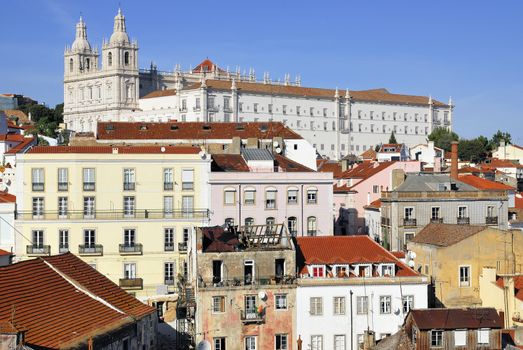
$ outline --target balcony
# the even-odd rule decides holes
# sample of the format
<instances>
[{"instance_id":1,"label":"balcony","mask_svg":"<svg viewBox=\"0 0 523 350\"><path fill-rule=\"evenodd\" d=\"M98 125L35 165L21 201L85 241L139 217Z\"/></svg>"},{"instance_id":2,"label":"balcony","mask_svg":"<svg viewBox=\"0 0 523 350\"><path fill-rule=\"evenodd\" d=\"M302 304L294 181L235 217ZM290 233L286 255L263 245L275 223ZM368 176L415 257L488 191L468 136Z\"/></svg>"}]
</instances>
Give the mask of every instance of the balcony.
<instances>
[{"instance_id":1,"label":"balcony","mask_svg":"<svg viewBox=\"0 0 523 350\"><path fill-rule=\"evenodd\" d=\"M457 220L457 224L460 225L469 225L470 223L470 218L468 217L458 217Z\"/></svg>"},{"instance_id":2,"label":"balcony","mask_svg":"<svg viewBox=\"0 0 523 350\"><path fill-rule=\"evenodd\" d=\"M307 235L310 236L316 236L317 234L317 230L307 230Z\"/></svg>"},{"instance_id":3,"label":"balcony","mask_svg":"<svg viewBox=\"0 0 523 350\"><path fill-rule=\"evenodd\" d=\"M32 185L32 191L44 191L44 183L42 182L33 182Z\"/></svg>"},{"instance_id":4,"label":"balcony","mask_svg":"<svg viewBox=\"0 0 523 350\"><path fill-rule=\"evenodd\" d=\"M164 182L163 189L166 190L173 190L174 186L173 182Z\"/></svg>"},{"instance_id":5,"label":"balcony","mask_svg":"<svg viewBox=\"0 0 523 350\"><path fill-rule=\"evenodd\" d=\"M58 191L68 191L68 183L66 182L58 182Z\"/></svg>"},{"instance_id":6,"label":"balcony","mask_svg":"<svg viewBox=\"0 0 523 350\"><path fill-rule=\"evenodd\" d=\"M264 313L259 313L255 310L248 310L246 311L242 310L241 313L241 319L242 323L246 324L251 323L259 323L257 324L265 323L265 317Z\"/></svg>"},{"instance_id":7,"label":"balcony","mask_svg":"<svg viewBox=\"0 0 523 350\"><path fill-rule=\"evenodd\" d=\"M417 220L413 218L404 218L403 221L403 226L412 227L418 226L417 225Z\"/></svg>"},{"instance_id":8,"label":"balcony","mask_svg":"<svg viewBox=\"0 0 523 350\"><path fill-rule=\"evenodd\" d=\"M486 217L485 220L487 225L498 225L498 217Z\"/></svg>"},{"instance_id":9,"label":"balcony","mask_svg":"<svg viewBox=\"0 0 523 350\"><path fill-rule=\"evenodd\" d=\"M69 252L69 248L68 245L62 245L64 246L60 246L59 249L59 253L61 254Z\"/></svg>"},{"instance_id":10,"label":"balcony","mask_svg":"<svg viewBox=\"0 0 523 350\"><path fill-rule=\"evenodd\" d=\"M431 218L430 221L432 223L443 223L443 218Z\"/></svg>"},{"instance_id":11,"label":"balcony","mask_svg":"<svg viewBox=\"0 0 523 350\"><path fill-rule=\"evenodd\" d=\"M131 183L123 183L123 189L126 191L134 191L136 186L134 182L129 182Z\"/></svg>"},{"instance_id":12,"label":"balcony","mask_svg":"<svg viewBox=\"0 0 523 350\"><path fill-rule=\"evenodd\" d=\"M27 245L26 249L27 255L34 256L50 255L50 245Z\"/></svg>"},{"instance_id":13,"label":"balcony","mask_svg":"<svg viewBox=\"0 0 523 350\"><path fill-rule=\"evenodd\" d=\"M192 209L170 210L167 213L160 209L151 210L145 209L140 209L133 212L126 210L106 210L90 211L84 212L83 210L77 211L44 211L33 212L32 210L26 211L19 211L15 212L15 218L18 220L83 220L138 220L151 219L151 220L168 218L173 219L207 219L209 214L209 209Z\"/></svg>"},{"instance_id":14,"label":"balcony","mask_svg":"<svg viewBox=\"0 0 523 350\"><path fill-rule=\"evenodd\" d=\"M174 243L165 243L164 246L164 251L174 251Z\"/></svg>"},{"instance_id":15,"label":"balcony","mask_svg":"<svg viewBox=\"0 0 523 350\"><path fill-rule=\"evenodd\" d=\"M187 242L182 242L178 243L178 251L183 252L187 252Z\"/></svg>"},{"instance_id":16,"label":"balcony","mask_svg":"<svg viewBox=\"0 0 523 350\"><path fill-rule=\"evenodd\" d=\"M142 244L119 244L119 249L120 255L141 255L143 252L143 248Z\"/></svg>"},{"instance_id":17,"label":"balcony","mask_svg":"<svg viewBox=\"0 0 523 350\"><path fill-rule=\"evenodd\" d=\"M200 279L198 282L199 287L204 288L216 288L245 287L250 287L254 285L262 286L277 285L292 285L296 283L296 278L291 275L278 276L274 275L272 276L259 277L254 279L248 279L243 276L237 278L229 279L222 279L222 277L215 277L208 279Z\"/></svg>"},{"instance_id":18,"label":"balcony","mask_svg":"<svg viewBox=\"0 0 523 350\"><path fill-rule=\"evenodd\" d=\"M119 286L124 289L129 289L136 290L143 289L143 279L141 278L122 278L124 279L119 279Z\"/></svg>"},{"instance_id":19,"label":"balcony","mask_svg":"<svg viewBox=\"0 0 523 350\"><path fill-rule=\"evenodd\" d=\"M194 182L182 182L182 190L186 191L190 191L194 190Z\"/></svg>"},{"instance_id":20,"label":"balcony","mask_svg":"<svg viewBox=\"0 0 523 350\"><path fill-rule=\"evenodd\" d=\"M174 277L166 277L164 280L164 284L170 286L175 285L175 281Z\"/></svg>"},{"instance_id":21,"label":"balcony","mask_svg":"<svg viewBox=\"0 0 523 350\"><path fill-rule=\"evenodd\" d=\"M83 244L85 245L79 245L79 255L90 256L102 256L103 254L103 246L98 244L91 244L87 245Z\"/></svg>"},{"instance_id":22,"label":"balcony","mask_svg":"<svg viewBox=\"0 0 523 350\"><path fill-rule=\"evenodd\" d=\"M84 182L83 185L83 190L86 191L95 191L95 182Z\"/></svg>"}]
</instances>

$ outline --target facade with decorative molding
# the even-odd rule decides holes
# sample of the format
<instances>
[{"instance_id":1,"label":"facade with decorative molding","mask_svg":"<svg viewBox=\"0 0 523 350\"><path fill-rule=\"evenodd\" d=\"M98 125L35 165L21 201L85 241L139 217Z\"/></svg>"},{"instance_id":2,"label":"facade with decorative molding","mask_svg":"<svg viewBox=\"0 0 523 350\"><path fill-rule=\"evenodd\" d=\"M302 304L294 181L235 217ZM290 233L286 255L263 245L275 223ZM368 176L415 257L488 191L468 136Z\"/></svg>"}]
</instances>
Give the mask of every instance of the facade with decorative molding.
<instances>
[{"instance_id":1,"label":"facade with decorative molding","mask_svg":"<svg viewBox=\"0 0 523 350\"><path fill-rule=\"evenodd\" d=\"M443 103L429 97L394 94L385 89L378 89L359 91L302 87L300 76L292 83L288 74L283 81L272 81L266 72L261 80L257 80L255 71L251 69L248 74L221 68L208 59L185 72L177 64L173 72L159 72L153 64L149 69L138 69L137 56L138 43L129 41L123 16L120 11L115 18L114 31L109 42L104 42L102 52L102 67L98 68L98 52L92 49L87 39L85 23L81 20L77 25L76 38L71 48L67 48L65 54L64 104L64 117L68 129L79 132L86 131L96 132L96 121L202 121L206 122L277 121L283 122L301 135L316 147L319 154L336 160L350 154L358 154L378 144L387 142L391 133L395 133L397 141L411 146L425 142L428 134L437 127L452 128L453 102Z\"/></svg>"}]
</instances>

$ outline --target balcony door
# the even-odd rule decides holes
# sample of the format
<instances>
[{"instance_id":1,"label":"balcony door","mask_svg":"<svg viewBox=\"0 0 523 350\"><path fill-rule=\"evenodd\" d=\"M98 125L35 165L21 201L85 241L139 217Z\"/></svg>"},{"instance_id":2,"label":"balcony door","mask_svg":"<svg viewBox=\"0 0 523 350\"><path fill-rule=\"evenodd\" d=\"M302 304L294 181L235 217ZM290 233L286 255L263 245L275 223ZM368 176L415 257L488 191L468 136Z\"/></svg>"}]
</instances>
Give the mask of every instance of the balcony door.
<instances>
[{"instance_id":1,"label":"balcony door","mask_svg":"<svg viewBox=\"0 0 523 350\"><path fill-rule=\"evenodd\" d=\"M125 263L124 266L124 279L135 279L136 277L136 264L134 263Z\"/></svg>"}]
</instances>

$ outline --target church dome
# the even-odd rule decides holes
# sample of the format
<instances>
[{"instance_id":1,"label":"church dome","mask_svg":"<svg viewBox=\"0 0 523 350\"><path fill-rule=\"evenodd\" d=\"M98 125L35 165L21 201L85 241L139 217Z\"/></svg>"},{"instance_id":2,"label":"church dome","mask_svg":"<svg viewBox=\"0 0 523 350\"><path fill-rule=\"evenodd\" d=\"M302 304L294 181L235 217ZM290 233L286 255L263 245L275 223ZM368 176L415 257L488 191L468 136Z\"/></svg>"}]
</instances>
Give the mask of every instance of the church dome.
<instances>
[{"instance_id":1,"label":"church dome","mask_svg":"<svg viewBox=\"0 0 523 350\"><path fill-rule=\"evenodd\" d=\"M110 43L117 44L129 44L129 39L128 35L126 31L125 18L121 12L120 8L117 14L114 19L114 25L113 32L110 38Z\"/></svg>"},{"instance_id":2,"label":"church dome","mask_svg":"<svg viewBox=\"0 0 523 350\"><path fill-rule=\"evenodd\" d=\"M76 26L76 36L71 48L72 50L76 52L80 52L91 51L91 46L87 39L86 27L85 23L82 18L81 16L80 19Z\"/></svg>"}]
</instances>

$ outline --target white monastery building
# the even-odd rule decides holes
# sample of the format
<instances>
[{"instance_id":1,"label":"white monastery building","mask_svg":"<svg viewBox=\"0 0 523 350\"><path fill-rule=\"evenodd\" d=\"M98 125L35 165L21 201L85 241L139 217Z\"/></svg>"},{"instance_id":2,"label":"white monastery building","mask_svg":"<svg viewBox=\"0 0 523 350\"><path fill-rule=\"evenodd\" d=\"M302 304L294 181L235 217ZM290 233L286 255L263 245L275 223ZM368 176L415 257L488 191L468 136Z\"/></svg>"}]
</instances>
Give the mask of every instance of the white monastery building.
<instances>
[{"instance_id":1,"label":"white monastery building","mask_svg":"<svg viewBox=\"0 0 523 350\"><path fill-rule=\"evenodd\" d=\"M221 68L208 59L185 72L177 64L173 72L161 72L153 65L147 70L138 68L137 42L131 42L126 31L125 19L120 10L114 20L114 29L109 41L103 41L101 62L97 50L92 48L87 39L86 26L81 18L76 28L76 37L71 47L66 48L64 56L64 119L68 129L78 132L96 132L96 121L115 121L156 122L173 121L228 122L271 121L282 122L300 134L312 144L321 155L337 160L349 154L358 154L378 144L387 142L390 135L394 130L398 142L411 146L426 142L427 135L436 127L452 128L453 102L443 103L429 97L394 94L385 89L378 89L359 91L303 87L299 76L292 82L288 74L283 81L273 81L266 72L261 80L257 80L254 69L250 69L248 74Z\"/></svg>"}]
</instances>

